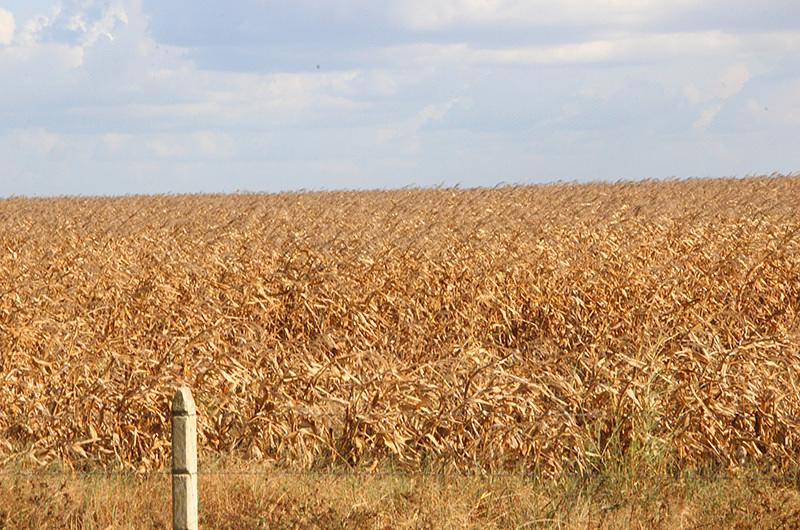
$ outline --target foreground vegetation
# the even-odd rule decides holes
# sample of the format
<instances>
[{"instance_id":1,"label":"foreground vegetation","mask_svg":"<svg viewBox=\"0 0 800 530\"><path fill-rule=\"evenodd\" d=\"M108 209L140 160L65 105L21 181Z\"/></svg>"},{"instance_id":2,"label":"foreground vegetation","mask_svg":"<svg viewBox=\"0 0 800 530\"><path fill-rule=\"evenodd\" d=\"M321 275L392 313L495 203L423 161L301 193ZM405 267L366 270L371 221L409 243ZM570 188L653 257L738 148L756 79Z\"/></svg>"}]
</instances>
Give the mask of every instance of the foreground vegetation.
<instances>
[{"instance_id":1,"label":"foreground vegetation","mask_svg":"<svg viewBox=\"0 0 800 530\"><path fill-rule=\"evenodd\" d=\"M650 501L604 500L619 494L598 477L636 474L642 483L625 491L663 491L668 513L696 505L693 497L742 479L730 478L684 482L679 477L713 466L722 477L752 468L771 476L798 468L800 423L800 177L517 187L475 190L417 190L260 195L31 199L0 200L0 463L28 471L55 465L78 470L163 470L169 462L169 403L176 384L191 385L198 405L200 444L204 455L293 470L382 469L444 473L510 473L533 489L503 527L561 506L565 524L614 524L603 505L630 507L632 518L655 516ZM497 482L479 504L481 481L467 481L452 497L432 478L412 488L426 506L402 507L402 486L376 481L384 500L353 499L378 513L364 524L406 519L422 512L477 502L461 518L507 494ZM271 497L288 483L227 478L213 483L253 489L253 504L278 511L285 500L301 513L332 510L332 520L358 527L326 493L303 501L304 478L279 502ZM785 486L761 480L765 502L796 502ZM141 494L154 487L154 478L103 485ZM574 500L551 489L577 480ZM34 484L19 482L20 501L38 494ZM481 524L506 516L498 500ZM423 496L450 498L438 508ZM167 489L140 502L160 503ZM82 495L78 510L95 501ZM325 492L350 487L337 482ZM27 512L19 506L4 517Z\"/></svg>"},{"instance_id":2,"label":"foreground vegetation","mask_svg":"<svg viewBox=\"0 0 800 530\"><path fill-rule=\"evenodd\" d=\"M442 475L284 473L245 463L239 466L226 463L224 467L210 466L200 478L200 527L218 529L299 528L337 529L438 528L510 529L517 528L632 528L655 529L720 528L796 528L800 519L800 493L796 476L778 478L755 471L743 471L736 475L716 471L688 472L673 476L638 475L627 473L607 473L592 477L562 477L556 480L538 481L518 476L487 477ZM65 528L106 529L161 529L170 527L170 475L87 476L64 476L54 478L5 478L0 484L0 527L12 529Z\"/></svg>"}]
</instances>

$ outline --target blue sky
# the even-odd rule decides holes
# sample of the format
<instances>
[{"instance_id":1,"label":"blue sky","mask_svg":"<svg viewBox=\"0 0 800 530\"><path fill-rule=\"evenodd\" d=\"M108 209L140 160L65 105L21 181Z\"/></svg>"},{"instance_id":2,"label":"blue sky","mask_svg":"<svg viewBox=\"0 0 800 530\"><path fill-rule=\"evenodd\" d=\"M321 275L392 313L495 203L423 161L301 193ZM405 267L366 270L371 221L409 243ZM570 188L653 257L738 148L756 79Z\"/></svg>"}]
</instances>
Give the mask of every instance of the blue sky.
<instances>
[{"instance_id":1,"label":"blue sky","mask_svg":"<svg viewBox=\"0 0 800 530\"><path fill-rule=\"evenodd\" d=\"M184 0L0 0L0 196L257 191L451 185L471 186L573 180L746 175L800 171L800 3L795 0L527 0L242 0L235 2Z\"/></svg>"}]
</instances>

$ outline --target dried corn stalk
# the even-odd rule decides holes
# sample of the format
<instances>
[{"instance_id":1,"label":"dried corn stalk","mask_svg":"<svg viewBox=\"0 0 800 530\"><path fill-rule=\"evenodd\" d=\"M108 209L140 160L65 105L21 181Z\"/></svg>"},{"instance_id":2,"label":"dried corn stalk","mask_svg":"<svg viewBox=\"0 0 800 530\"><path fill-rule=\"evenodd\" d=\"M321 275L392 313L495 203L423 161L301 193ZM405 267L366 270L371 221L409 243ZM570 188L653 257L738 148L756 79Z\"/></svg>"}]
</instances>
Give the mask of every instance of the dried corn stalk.
<instances>
[{"instance_id":1,"label":"dried corn stalk","mask_svg":"<svg viewBox=\"0 0 800 530\"><path fill-rule=\"evenodd\" d=\"M409 190L385 192L59 199L6 199L0 207L0 458L151 469L168 462L169 400L176 383L189 383L199 404L201 445L207 451L238 452L297 466L395 461L411 466L437 462L463 469L531 469L546 475L596 468L609 450L655 441L682 466L714 460L732 466L747 457L783 466L798 463L800 355L800 177L519 187L487 190Z\"/></svg>"}]
</instances>

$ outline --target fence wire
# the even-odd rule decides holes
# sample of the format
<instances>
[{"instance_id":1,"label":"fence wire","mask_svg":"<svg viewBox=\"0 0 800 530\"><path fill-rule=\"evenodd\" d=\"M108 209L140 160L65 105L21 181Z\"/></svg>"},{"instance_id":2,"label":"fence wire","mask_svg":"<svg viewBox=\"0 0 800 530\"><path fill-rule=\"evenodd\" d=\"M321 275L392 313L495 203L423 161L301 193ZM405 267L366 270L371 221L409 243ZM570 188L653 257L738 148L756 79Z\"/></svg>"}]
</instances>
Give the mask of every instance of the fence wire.
<instances>
[{"instance_id":1,"label":"fence wire","mask_svg":"<svg viewBox=\"0 0 800 530\"><path fill-rule=\"evenodd\" d=\"M369 480L397 479L410 480L420 479L433 480L444 480L463 479L481 481L489 481L499 479L509 479L547 483L550 479L542 479L530 473L502 473L492 472L471 474L454 472L380 471L345 471L335 470L327 471L321 470L313 471L277 469L260 471L256 470L244 471L213 471L197 470L198 479L205 477L256 477L265 479L288 478L299 479L328 478ZM24 471L0 472L0 479L25 479L29 480L50 479L119 478L132 479L145 479L155 477L167 478L173 476L171 471L157 470L140 472L134 471ZM716 481L769 482L775 484L790 485L800 490L800 475L795 473L777 474L732 473L712 476L708 480Z\"/></svg>"},{"instance_id":2,"label":"fence wire","mask_svg":"<svg viewBox=\"0 0 800 530\"><path fill-rule=\"evenodd\" d=\"M300 421L326 418L341 419L351 418L360 419L371 419L369 415L357 412L348 414L343 412L335 413L318 413L302 411L295 409L272 411L268 414L259 413L251 416L246 421L267 418L271 415L282 414L292 414ZM566 410L556 410L538 413L529 417L527 421L514 423L517 425L523 425L555 417L566 417L580 420L608 418L609 413L591 412L573 412ZM68 419L70 415L40 414L18 414L12 415L0 413L0 420L19 423L34 420L46 420L59 421ZM761 418L800 424L800 415L792 414L758 412ZM219 414L208 416L209 420L224 419L228 417L240 417L233 413L224 412ZM745 418L754 416L756 411L750 412L739 412L734 414L734 418ZM170 417L168 413L161 415L154 413L148 413L140 415L146 417L157 417L165 419ZM458 410L454 412L453 416L459 416Z\"/></svg>"},{"instance_id":3,"label":"fence wire","mask_svg":"<svg viewBox=\"0 0 800 530\"><path fill-rule=\"evenodd\" d=\"M333 470L319 469L291 469L275 467L268 470L247 470L227 471L198 469L197 477L228 476L282 477L333 477L370 479L393 478L446 478L505 479L509 478L539 480L534 472L501 472L477 470L473 473L455 470L437 472L419 471L415 470L371 471L367 469L337 469ZM152 476L172 476L171 470L94 470L90 471L70 470L42 470L0 471L0 478L25 478L34 480L40 478L73 478L106 477L144 478ZM554 410L535 415L526 421L515 423L517 427L532 425L549 418L558 417L582 421L604 418L609 415L598 412L573 412L565 410ZM10 424L24 424L33 420L43 420L60 421L69 417L37 412L29 415L12 415L0 413L0 421L4 420ZM732 475L726 478L777 482L782 483L795 483L800 489L800 471L794 473L779 475L759 475L755 477ZM294 409L290 411L296 415L299 421L327 418L346 419L347 413L301 413ZM791 414L776 414L762 414L762 418L800 426L800 416ZM755 412L735 414L735 418L754 418ZM265 415L255 415L251 419L267 417ZM349 415L357 418L362 415L356 413ZM163 419L169 418L168 412Z\"/></svg>"}]
</instances>

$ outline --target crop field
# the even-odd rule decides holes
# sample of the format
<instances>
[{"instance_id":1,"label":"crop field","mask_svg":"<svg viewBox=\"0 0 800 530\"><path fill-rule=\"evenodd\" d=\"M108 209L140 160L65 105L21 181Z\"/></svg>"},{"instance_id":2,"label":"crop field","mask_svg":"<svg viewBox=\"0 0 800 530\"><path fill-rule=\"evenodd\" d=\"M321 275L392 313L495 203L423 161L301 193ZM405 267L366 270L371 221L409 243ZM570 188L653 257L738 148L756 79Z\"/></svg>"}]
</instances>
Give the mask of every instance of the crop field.
<instances>
[{"instance_id":1,"label":"crop field","mask_svg":"<svg viewBox=\"0 0 800 530\"><path fill-rule=\"evenodd\" d=\"M55 464L78 469L162 470L169 462L169 403L177 383L190 384L198 404L201 457L228 456L295 469L324 469L331 466L529 473L544 477L596 472L628 455L653 459L674 470L711 463L728 469L750 463L785 470L800 462L800 176L628 183L561 184L472 190L442 189L386 191L0 200L0 461L32 467Z\"/></svg>"}]
</instances>

